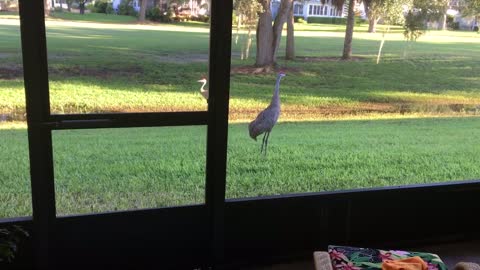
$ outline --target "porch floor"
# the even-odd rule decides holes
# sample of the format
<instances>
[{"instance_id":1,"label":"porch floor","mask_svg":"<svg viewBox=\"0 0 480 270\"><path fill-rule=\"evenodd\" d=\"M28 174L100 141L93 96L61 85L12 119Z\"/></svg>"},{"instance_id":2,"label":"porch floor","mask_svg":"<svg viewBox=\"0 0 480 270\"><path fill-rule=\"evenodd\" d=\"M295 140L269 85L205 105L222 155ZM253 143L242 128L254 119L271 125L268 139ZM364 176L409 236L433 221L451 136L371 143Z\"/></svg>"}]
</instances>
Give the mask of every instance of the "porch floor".
<instances>
[{"instance_id":1,"label":"porch floor","mask_svg":"<svg viewBox=\"0 0 480 270\"><path fill-rule=\"evenodd\" d=\"M449 269L453 269L456 263L461 261L466 262L472 262L480 264L480 241L470 241L464 242L453 243L431 246L414 247L406 250L419 251L423 251L437 254L445 263ZM312 254L312 260L294 262L286 264L280 264L267 266L247 268L241 270L314 270L313 257L313 252Z\"/></svg>"}]
</instances>

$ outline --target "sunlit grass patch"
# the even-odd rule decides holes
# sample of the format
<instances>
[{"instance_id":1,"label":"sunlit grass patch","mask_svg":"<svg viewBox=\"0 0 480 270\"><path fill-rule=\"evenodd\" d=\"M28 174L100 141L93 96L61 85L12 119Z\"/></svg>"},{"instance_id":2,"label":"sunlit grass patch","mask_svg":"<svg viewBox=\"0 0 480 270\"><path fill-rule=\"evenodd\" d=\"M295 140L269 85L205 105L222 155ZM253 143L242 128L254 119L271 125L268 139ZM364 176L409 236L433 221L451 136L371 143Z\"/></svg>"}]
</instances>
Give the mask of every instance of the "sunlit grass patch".
<instances>
[{"instance_id":1,"label":"sunlit grass patch","mask_svg":"<svg viewBox=\"0 0 480 270\"><path fill-rule=\"evenodd\" d=\"M374 61L379 42L374 35L363 32L355 32L354 53L359 56L359 60L350 62L338 61L343 41L342 32L326 31L333 26L317 25L318 31L298 31L296 41L298 60L285 62L280 56L279 64L287 69L287 77L281 84L281 97L284 108L283 120L310 120L317 115L317 120L357 116L369 114L389 114L433 115L449 113L431 109L430 103L446 106L473 106L480 100L479 59L471 51L479 51L479 45L469 42L478 38L470 33L462 32L453 32L448 35L457 37L455 44L432 42L445 36L444 32L432 31L407 48L400 32L389 34L393 39L387 41L380 64L376 65ZM176 25L142 25L57 22L47 27L48 40L52 113L76 113L126 111L161 111L206 110L206 103L199 93L199 84L195 81L208 74L208 29L187 27ZM269 103L273 88L274 74L253 75L233 74L231 78L230 101L231 120L248 119ZM19 72L7 78L0 78L0 110L2 114L9 113L16 119L25 113L20 61L12 52L18 50L19 38L14 25L0 26L0 32L10 37L0 43L4 59L15 64ZM254 65L254 49L250 59L246 61L238 60L241 45L233 44L233 67ZM321 57L315 61L308 61L306 57ZM278 55L283 55L283 42ZM301 109L305 109L307 113L297 113ZM403 56L405 48L409 53ZM451 111L455 115L460 111Z\"/></svg>"},{"instance_id":2,"label":"sunlit grass patch","mask_svg":"<svg viewBox=\"0 0 480 270\"><path fill-rule=\"evenodd\" d=\"M270 135L267 157L260 154L260 142L249 139L247 124L230 124L229 130L227 197L233 198L306 192L315 192L389 186L420 184L475 179L480 175L478 155L480 147L477 141L480 136L480 117L442 118L301 122L279 122ZM183 204L203 203L205 182L205 150L206 136L205 127L168 127L162 128L99 129L95 130L54 131L54 151L57 200L58 214L86 213L167 206ZM1 169L0 174L0 199L9 203L10 207L0 207L0 217L31 215L26 129L14 127L0 130Z\"/></svg>"}]
</instances>

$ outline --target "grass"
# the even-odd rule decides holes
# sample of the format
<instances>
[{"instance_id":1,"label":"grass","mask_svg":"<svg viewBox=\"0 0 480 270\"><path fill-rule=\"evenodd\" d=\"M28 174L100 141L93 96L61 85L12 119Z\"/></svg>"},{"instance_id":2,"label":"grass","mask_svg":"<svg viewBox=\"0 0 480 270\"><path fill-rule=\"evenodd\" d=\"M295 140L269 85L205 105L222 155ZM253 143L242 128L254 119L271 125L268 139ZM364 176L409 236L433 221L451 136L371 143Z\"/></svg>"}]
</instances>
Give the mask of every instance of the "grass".
<instances>
[{"instance_id":1,"label":"grass","mask_svg":"<svg viewBox=\"0 0 480 270\"><path fill-rule=\"evenodd\" d=\"M83 15L78 13L60 12L55 12L51 14L51 19L58 19L70 21L81 21L101 23L133 23L137 21L137 17L122 15L111 14L95 13L87 13Z\"/></svg>"},{"instance_id":2,"label":"grass","mask_svg":"<svg viewBox=\"0 0 480 270\"><path fill-rule=\"evenodd\" d=\"M409 48L407 57L403 58L405 44L400 33L389 34L381 64L375 65L374 60L381 34L365 34L362 29L354 35L354 54L364 60L350 62L328 61L307 62L299 58L295 61L278 60L290 75L282 83L283 120L315 120L327 118L340 118L372 114L453 115L478 112L480 103L479 56L479 35L469 32L446 32L432 31ZM206 110L206 104L199 93L197 79L207 73L208 29L197 26L159 25L101 24L78 23L52 21L47 24L52 112L56 113L89 112ZM24 98L21 74L18 25L1 25L0 57L5 60L0 68L9 70L13 75L7 79L0 79L0 113L11 115L15 118L24 115ZM231 120L245 121L254 117L254 113L267 105L272 91L274 75L256 75L234 74L231 80ZM298 31L296 41L297 55L312 57L332 57L340 55L343 42L343 33L339 31L342 26L307 26L314 29L325 27L327 31ZM239 52L244 38L242 34L238 44L233 44L233 67L252 65L254 60L239 61ZM279 55L284 54L282 45Z\"/></svg>"},{"instance_id":3,"label":"grass","mask_svg":"<svg viewBox=\"0 0 480 270\"><path fill-rule=\"evenodd\" d=\"M478 162L480 127L480 117L464 118L412 119L366 121L340 121L281 123L272 132L267 157L259 153L260 143L247 138L247 124L230 124L229 131L227 197L232 198L306 192L311 192L441 182L476 178L480 173ZM206 127L171 127L165 128L117 129L58 131L53 133L56 186L57 212L61 215L203 203L204 187ZM26 130L21 128L13 127L0 131L7 144L0 144L2 148L0 178L2 182L0 196L0 217L26 215L31 214L27 163Z\"/></svg>"},{"instance_id":4,"label":"grass","mask_svg":"<svg viewBox=\"0 0 480 270\"><path fill-rule=\"evenodd\" d=\"M479 178L478 149L480 101L480 35L471 32L431 31L407 47L398 28L388 35L380 65L374 62L381 34L367 34L363 25L354 34L354 55L359 59L347 62L331 59L341 54L343 42L343 26L297 24L296 47L298 58L294 61L278 60L287 75L281 85L282 115L271 136L268 157L264 158L259 153L260 144L249 139L245 122L250 120L270 102L275 74L253 74L233 73L231 78L227 197L231 198L304 192L415 184ZM56 20L47 21L51 111L55 113L79 113L125 111L179 111L206 110L206 104L199 92L198 78L207 74L209 32L204 24L144 25L121 23L98 23L110 17L89 18L97 23ZM54 149L58 214L85 213L166 206L204 202L205 127L174 127L135 129L66 131L54 131ZM22 122L2 122L0 128L0 217L31 215L26 130ZM18 20L0 18L0 119L23 120L25 110ZM240 60L240 51L246 34L242 31L236 44L234 32L232 67L241 71L253 64L253 59ZM283 43L279 55L284 53Z\"/></svg>"}]
</instances>

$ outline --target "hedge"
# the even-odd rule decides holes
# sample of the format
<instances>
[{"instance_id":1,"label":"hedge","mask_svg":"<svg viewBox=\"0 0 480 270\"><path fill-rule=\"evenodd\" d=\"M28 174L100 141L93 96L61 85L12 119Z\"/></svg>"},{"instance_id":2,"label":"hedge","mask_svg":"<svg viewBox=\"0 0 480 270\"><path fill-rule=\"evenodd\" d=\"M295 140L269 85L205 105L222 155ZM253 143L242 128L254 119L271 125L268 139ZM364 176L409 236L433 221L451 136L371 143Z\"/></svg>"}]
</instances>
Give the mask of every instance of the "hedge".
<instances>
[{"instance_id":1,"label":"hedge","mask_svg":"<svg viewBox=\"0 0 480 270\"><path fill-rule=\"evenodd\" d=\"M307 20L308 23L329 24L346 24L347 18L328 17L308 17Z\"/></svg>"}]
</instances>

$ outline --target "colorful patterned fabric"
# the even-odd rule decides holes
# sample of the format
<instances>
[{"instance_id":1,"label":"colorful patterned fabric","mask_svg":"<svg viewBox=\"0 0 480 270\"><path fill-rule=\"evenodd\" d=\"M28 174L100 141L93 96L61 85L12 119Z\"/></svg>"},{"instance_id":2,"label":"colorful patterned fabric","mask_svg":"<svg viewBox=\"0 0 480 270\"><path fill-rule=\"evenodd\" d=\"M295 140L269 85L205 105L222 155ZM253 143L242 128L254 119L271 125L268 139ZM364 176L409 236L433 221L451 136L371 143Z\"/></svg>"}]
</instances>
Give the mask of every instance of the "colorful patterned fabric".
<instances>
[{"instance_id":1,"label":"colorful patterned fabric","mask_svg":"<svg viewBox=\"0 0 480 270\"><path fill-rule=\"evenodd\" d=\"M429 253L392 250L383 250L368 248L362 248L330 245L328 248L328 252L330 256L334 270L376 270L381 269L382 263L385 260L396 260L411 257L418 256L424 260L428 266L428 270L447 270L447 268L438 255Z\"/></svg>"}]
</instances>

